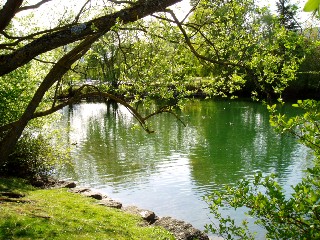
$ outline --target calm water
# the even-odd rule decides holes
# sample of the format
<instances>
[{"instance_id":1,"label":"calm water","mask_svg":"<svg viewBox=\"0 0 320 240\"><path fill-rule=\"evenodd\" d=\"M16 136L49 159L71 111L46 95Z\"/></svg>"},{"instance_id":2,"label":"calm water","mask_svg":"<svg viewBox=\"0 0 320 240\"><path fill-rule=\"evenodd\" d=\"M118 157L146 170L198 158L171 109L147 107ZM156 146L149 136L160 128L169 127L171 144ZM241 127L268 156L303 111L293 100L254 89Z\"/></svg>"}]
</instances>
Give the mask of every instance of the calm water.
<instances>
[{"instance_id":1,"label":"calm water","mask_svg":"<svg viewBox=\"0 0 320 240\"><path fill-rule=\"evenodd\" d=\"M204 225L212 221L207 205L202 199L204 195L227 184L233 184L244 177L248 178L258 171L266 173L277 173L280 181L290 194L290 185L296 184L304 174L300 169L305 169L310 154L307 149L289 137L279 136L269 127L269 117L265 107L258 103L253 103L242 101L195 101L188 104L180 116L188 126L186 128L171 115L165 114L157 116L152 120L151 124L156 133L151 135L144 132L141 128L136 126L137 122L123 106L113 107L98 103L85 103L63 109L63 117L59 126L71 129L65 133L66 139L72 148L71 156L74 167L61 172L61 177L78 181L80 185L94 188L127 205L136 205L142 208L153 210L159 216L171 216L191 223L196 227L203 230ZM237 218L242 218L240 213L229 212ZM291 114L293 110L288 107L283 110Z\"/></svg>"}]
</instances>

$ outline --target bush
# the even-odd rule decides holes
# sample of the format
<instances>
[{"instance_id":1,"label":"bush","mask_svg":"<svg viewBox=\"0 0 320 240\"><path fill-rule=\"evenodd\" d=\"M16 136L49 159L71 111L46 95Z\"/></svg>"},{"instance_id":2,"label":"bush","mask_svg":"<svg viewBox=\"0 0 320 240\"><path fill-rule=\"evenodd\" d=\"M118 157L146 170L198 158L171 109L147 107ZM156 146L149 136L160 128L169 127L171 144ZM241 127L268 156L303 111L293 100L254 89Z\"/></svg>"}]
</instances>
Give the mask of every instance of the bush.
<instances>
[{"instance_id":1,"label":"bush","mask_svg":"<svg viewBox=\"0 0 320 240\"><path fill-rule=\"evenodd\" d=\"M56 156L54 152L53 147L47 138L40 134L34 134L27 132L19 140L15 150L10 156L8 161L2 166L0 166L0 175L19 177L28 179L32 179L38 177L44 178L49 176L53 174Z\"/></svg>"}]
</instances>

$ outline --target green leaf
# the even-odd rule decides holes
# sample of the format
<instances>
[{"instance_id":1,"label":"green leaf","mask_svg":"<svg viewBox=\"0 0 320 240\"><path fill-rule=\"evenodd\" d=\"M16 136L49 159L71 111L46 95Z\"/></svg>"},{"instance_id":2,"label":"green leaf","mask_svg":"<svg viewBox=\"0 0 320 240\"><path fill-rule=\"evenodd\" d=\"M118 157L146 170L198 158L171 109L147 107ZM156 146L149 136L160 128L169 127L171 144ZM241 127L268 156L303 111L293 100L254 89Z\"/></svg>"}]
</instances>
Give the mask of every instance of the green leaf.
<instances>
[{"instance_id":1,"label":"green leaf","mask_svg":"<svg viewBox=\"0 0 320 240\"><path fill-rule=\"evenodd\" d=\"M319 8L320 0L308 0L308 1L305 5L303 11L307 12L311 12L317 10Z\"/></svg>"}]
</instances>

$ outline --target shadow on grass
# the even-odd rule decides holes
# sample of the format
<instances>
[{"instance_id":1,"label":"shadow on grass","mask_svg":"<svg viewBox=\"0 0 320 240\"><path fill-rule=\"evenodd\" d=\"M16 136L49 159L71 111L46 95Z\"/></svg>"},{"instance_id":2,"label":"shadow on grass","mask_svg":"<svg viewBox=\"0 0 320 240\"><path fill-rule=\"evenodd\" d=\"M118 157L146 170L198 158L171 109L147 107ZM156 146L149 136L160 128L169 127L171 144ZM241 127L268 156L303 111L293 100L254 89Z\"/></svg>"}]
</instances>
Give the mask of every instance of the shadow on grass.
<instances>
[{"instance_id":1,"label":"shadow on grass","mask_svg":"<svg viewBox=\"0 0 320 240\"><path fill-rule=\"evenodd\" d=\"M28 184L26 180L13 178L0 177L0 192L7 191L13 192L17 192L24 193L30 191L35 190L35 188Z\"/></svg>"}]
</instances>

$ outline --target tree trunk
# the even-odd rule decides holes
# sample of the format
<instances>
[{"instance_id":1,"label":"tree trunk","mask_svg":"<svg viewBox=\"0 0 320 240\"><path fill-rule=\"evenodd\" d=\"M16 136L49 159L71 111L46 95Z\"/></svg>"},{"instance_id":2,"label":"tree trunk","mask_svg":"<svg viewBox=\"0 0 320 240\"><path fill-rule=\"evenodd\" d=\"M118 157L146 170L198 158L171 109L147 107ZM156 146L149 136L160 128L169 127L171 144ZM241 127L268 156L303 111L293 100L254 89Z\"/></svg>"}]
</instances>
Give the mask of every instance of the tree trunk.
<instances>
[{"instance_id":1,"label":"tree trunk","mask_svg":"<svg viewBox=\"0 0 320 240\"><path fill-rule=\"evenodd\" d=\"M72 50L58 61L50 71L45 78L37 90L27 107L23 114L10 131L5 136L0 143L0 166L7 161L9 156L13 151L15 147L17 142L22 134L29 121L33 118L34 113L41 102L44 95L51 87L54 83L61 79L64 74L69 70L72 64L83 56L89 49L93 42L97 40L101 35L94 35L96 36L89 37Z\"/></svg>"}]
</instances>

